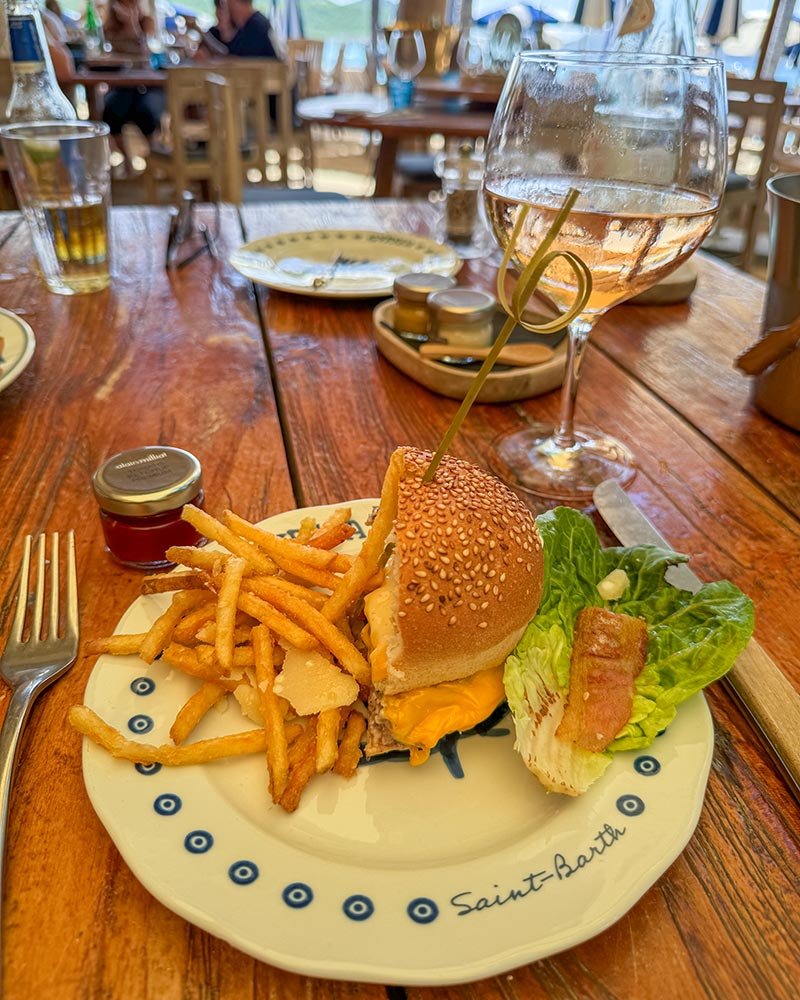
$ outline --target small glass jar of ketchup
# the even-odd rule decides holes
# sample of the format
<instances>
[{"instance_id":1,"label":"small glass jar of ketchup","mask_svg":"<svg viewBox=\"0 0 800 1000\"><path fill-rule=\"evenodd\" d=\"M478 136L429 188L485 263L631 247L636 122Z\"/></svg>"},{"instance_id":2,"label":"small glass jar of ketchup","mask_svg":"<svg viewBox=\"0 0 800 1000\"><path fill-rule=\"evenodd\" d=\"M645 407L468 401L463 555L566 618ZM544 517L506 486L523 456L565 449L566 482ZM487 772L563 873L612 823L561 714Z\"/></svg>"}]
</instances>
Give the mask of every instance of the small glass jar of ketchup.
<instances>
[{"instance_id":1,"label":"small glass jar of ketchup","mask_svg":"<svg viewBox=\"0 0 800 1000\"><path fill-rule=\"evenodd\" d=\"M171 562L166 558L166 550L173 545L201 545L206 541L191 524L181 519L182 508L187 502L201 508L204 503L201 466L197 458L184 450L172 447L144 446L114 455L102 464L94 474L92 484L100 509L101 522L107 549L115 560L125 566L149 570L171 566Z\"/></svg>"}]
</instances>

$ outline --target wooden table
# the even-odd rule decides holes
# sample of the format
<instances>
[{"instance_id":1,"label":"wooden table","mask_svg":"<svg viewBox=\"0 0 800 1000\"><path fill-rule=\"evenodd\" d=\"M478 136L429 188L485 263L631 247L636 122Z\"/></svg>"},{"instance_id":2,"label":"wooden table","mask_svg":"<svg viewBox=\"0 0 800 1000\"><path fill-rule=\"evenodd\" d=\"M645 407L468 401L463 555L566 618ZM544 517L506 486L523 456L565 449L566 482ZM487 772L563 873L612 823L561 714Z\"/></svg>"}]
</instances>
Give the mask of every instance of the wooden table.
<instances>
[{"instance_id":1,"label":"wooden table","mask_svg":"<svg viewBox=\"0 0 800 1000\"><path fill-rule=\"evenodd\" d=\"M165 70L154 69L148 66L140 66L116 70L99 67L79 70L74 75L70 86L82 85L85 89L91 116L96 120L102 120L104 95L108 89L137 89L141 87L161 90L166 86L167 74Z\"/></svg>"},{"instance_id":2,"label":"wooden table","mask_svg":"<svg viewBox=\"0 0 800 1000\"><path fill-rule=\"evenodd\" d=\"M84 637L108 633L138 590L139 574L116 567L105 554L89 480L96 465L114 451L146 442L182 445L202 457L211 512L230 506L253 519L296 506L377 494L388 456L397 443L435 446L457 405L417 386L377 356L371 335L371 303L320 301L254 291L227 266L203 256L172 276L162 270L168 220L163 208L114 211L117 263L112 289L73 301L47 294L30 268L30 239L16 216L0 216L0 271L20 276L2 284L3 306L20 311L36 330L39 345L28 370L0 395L3 609L7 616L23 533L76 527ZM532 998L774 1000L795 998L800 978L798 896L800 810L726 689L717 685L707 693L716 728L716 751L700 825L684 853L626 916L600 936L551 959L467 987L430 989L359 985L306 979L259 963L186 923L152 899L129 872L89 805L81 777L80 741L63 722L68 706L80 700L93 660L83 660L42 697L29 724L12 801L3 933L6 1000L260 1000L304 997L313 1000L528 1000ZM797 437L749 407L747 383L731 367L732 358L755 336L763 292L760 283L709 259L700 259L700 283L690 305L664 308L620 307L601 323L588 352L580 415L632 443L642 465L632 495L705 578L729 577L752 595L757 607L757 637L796 685L800 687L800 619L794 606L800 569L800 454ZM426 233L432 217L428 205L375 202L247 207L242 215L246 236L328 225L406 228ZM556 394L517 405L475 408L453 451L480 464L494 435L556 414ZM237 215L223 211L221 245L229 251L243 239ZM486 282L492 276L486 263L471 263L460 280Z\"/></svg>"},{"instance_id":3,"label":"wooden table","mask_svg":"<svg viewBox=\"0 0 800 1000\"><path fill-rule=\"evenodd\" d=\"M379 113L367 113L347 110L337 103L353 95L332 96L321 98L312 98L298 103L297 110L299 116L306 122L376 131L381 134L382 140L375 168L375 197L388 197L391 193L400 141L440 134L448 138L475 138L488 136L494 112L459 107L450 109L438 103L418 102L412 109Z\"/></svg>"},{"instance_id":4,"label":"wooden table","mask_svg":"<svg viewBox=\"0 0 800 1000\"><path fill-rule=\"evenodd\" d=\"M464 98L476 103L496 105L506 79L501 76L486 76L470 77L457 74L447 74L442 77L421 76L416 79L416 91L419 95L441 99Z\"/></svg>"}]
</instances>

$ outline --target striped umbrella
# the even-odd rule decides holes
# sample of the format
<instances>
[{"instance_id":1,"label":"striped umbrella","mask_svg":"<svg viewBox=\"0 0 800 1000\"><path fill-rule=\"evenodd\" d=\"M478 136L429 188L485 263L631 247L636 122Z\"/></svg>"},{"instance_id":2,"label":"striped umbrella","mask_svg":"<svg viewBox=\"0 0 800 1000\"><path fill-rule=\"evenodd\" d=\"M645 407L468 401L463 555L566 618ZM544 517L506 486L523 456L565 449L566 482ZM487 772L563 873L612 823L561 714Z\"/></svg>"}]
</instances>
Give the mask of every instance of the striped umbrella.
<instances>
[{"instance_id":1,"label":"striped umbrella","mask_svg":"<svg viewBox=\"0 0 800 1000\"><path fill-rule=\"evenodd\" d=\"M614 0L579 0L574 18L574 23L594 28L601 28L613 21L614 7Z\"/></svg>"},{"instance_id":2,"label":"striped umbrella","mask_svg":"<svg viewBox=\"0 0 800 1000\"><path fill-rule=\"evenodd\" d=\"M737 33L741 15L741 0L709 0L697 24L698 35L705 36L714 45L719 45L727 38Z\"/></svg>"}]
</instances>

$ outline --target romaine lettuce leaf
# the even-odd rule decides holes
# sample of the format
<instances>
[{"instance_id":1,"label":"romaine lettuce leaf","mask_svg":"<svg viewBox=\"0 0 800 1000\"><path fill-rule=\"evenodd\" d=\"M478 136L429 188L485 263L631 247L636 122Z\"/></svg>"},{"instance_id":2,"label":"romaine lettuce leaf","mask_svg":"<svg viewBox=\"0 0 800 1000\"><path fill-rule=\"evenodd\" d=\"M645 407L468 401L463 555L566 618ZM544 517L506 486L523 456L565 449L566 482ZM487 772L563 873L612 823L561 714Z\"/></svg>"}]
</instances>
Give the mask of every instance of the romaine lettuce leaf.
<instances>
[{"instance_id":1,"label":"romaine lettuce leaf","mask_svg":"<svg viewBox=\"0 0 800 1000\"><path fill-rule=\"evenodd\" d=\"M536 518L544 549L544 587L540 609L506 663L504 676L509 705L515 720L518 747L530 769L551 789L578 795L606 769L616 751L646 748L674 717L678 704L728 672L753 632L753 602L726 580L705 585L696 594L673 587L664 578L669 567L688 560L686 556L650 545L601 549L592 520L572 509L559 507ZM555 732L566 706L574 625L580 610L589 605L610 607L614 611L644 618L650 627L646 665L637 678L631 718L604 753L586 752L556 738ZM618 601L604 602L595 585L616 568L626 570L630 584Z\"/></svg>"}]
</instances>

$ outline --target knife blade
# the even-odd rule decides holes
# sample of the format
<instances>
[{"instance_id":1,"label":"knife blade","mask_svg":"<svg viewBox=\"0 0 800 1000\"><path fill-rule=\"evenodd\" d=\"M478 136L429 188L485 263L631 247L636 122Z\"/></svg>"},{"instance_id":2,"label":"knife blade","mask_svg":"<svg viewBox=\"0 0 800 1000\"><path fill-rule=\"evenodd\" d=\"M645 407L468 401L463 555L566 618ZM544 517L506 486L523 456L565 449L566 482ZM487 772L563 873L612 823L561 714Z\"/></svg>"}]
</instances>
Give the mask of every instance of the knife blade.
<instances>
[{"instance_id":1,"label":"knife blade","mask_svg":"<svg viewBox=\"0 0 800 1000\"><path fill-rule=\"evenodd\" d=\"M800 695L775 663L755 640L751 639L723 681L732 692L761 737L796 799L800 802ZM599 514L623 545L651 544L664 548L672 548L646 516L616 482L608 480L598 485L593 492L594 503ZM666 576L670 584L695 593L703 584L686 564L668 569Z\"/></svg>"}]
</instances>

